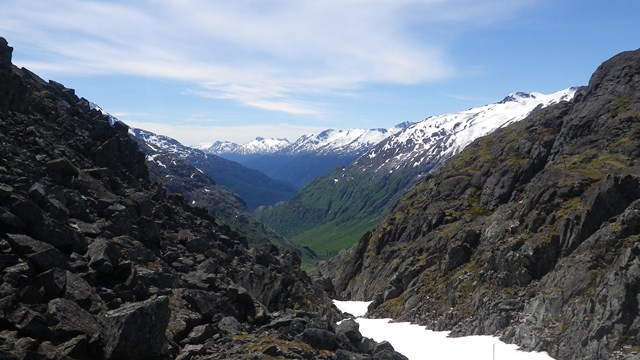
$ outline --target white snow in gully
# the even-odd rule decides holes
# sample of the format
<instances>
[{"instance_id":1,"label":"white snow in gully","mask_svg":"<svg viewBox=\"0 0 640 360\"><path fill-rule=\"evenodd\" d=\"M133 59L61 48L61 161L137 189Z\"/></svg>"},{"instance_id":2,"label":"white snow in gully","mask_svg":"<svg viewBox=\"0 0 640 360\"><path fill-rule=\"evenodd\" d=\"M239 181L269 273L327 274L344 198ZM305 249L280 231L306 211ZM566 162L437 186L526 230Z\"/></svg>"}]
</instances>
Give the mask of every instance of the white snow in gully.
<instances>
[{"instance_id":1,"label":"white snow in gully","mask_svg":"<svg viewBox=\"0 0 640 360\"><path fill-rule=\"evenodd\" d=\"M356 317L355 321L359 324L359 328L362 335L373 339L378 342L387 341L393 345L394 349L411 360L466 360L470 359L481 360L554 360L545 352L529 352L521 351L517 345L503 343L498 337L486 336L449 337L449 332L445 331L438 332L429 330L425 327L405 322L391 322L391 319L370 319L362 317L366 314L367 308L371 302L355 301L340 301L334 300L334 304L343 312L348 313Z\"/></svg>"}]
</instances>

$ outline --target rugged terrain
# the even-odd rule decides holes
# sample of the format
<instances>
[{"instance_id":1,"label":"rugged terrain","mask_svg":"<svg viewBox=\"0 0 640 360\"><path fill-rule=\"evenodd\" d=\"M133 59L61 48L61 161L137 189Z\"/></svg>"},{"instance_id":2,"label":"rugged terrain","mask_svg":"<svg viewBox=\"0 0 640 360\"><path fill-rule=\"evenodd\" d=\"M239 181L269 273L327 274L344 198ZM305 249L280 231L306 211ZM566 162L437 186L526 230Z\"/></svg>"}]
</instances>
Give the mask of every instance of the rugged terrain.
<instances>
[{"instance_id":1,"label":"rugged terrain","mask_svg":"<svg viewBox=\"0 0 640 360\"><path fill-rule=\"evenodd\" d=\"M146 139L157 138L157 135L143 129L131 129L130 133L138 143L140 149L146 156L146 164L149 170L151 180L160 182L170 192L182 194L190 205L205 208L210 215L252 241L251 245L257 245L269 242L284 242L281 238L265 229L263 225L257 222L252 213L250 213L245 203L238 195L227 189L217 185L213 179L202 171L189 164L177 151L168 151L157 142L149 143Z\"/></svg>"},{"instance_id":2,"label":"rugged terrain","mask_svg":"<svg viewBox=\"0 0 640 360\"><path fill-rule=\"evenodd\" d=\"M352 163L312 182L289 200L269 207L257 208L256 215L261 222L297 243L305 244L325 258L355 243L366 231L374 228L385 210L389 207L422 177L438 168L453 155L458 153L475 139L524 118L530 113L546 106L571 99L576 91L574 87L550 94L516 92L509 95L499 102L458 112L432 116L386 138Z\"/></svg>"},{"instance_id":3,"label":"rugged terrain","mask_svg":"<svg viewBox=\"0 0 640 360\"><path fill-rule=\"evenodd\" d=\"M281 251L271 245L249 250L245 239L213 219L204 209L190 206L181 195L170 194L158 183L149 183L145 157L128 133L128 127L91 108L89 101L77 97L74 91L52 81L46 82L28 70L11 65L12 48L0 37L0 277L0 359L258 359L274 357L305 359L403 359L386 345L362 338L352 321L335 327L334 322L339 315L323 291L300 269L300 260L295 253Z\"/></svg>"},{"instance_id":4,"label":"rugged terrain","mask_svg":"<svg viewBox=\"0 0 640 360\"><path fill-rule=\"evenodd\" d=\"M418 322L436 330L453 330L457 335L494 334L530 349L545 350L558 359L585 359L638 358L640 339L640 94L640 50L623 53L602 64L594 73L588 86L580 88L571 102L564 102L536 111L524 120L475 141L436 172L413 187L405 197L395 204L378 227L363 237L356 245L327 264L323 271L330 276L339 295L356 299L376 299L370 308L371 314Z\"/></svg>"},{"instance_id":5,"label":"rugged terrain","mask_svg":"<svg viewBox=\"0 0 640 360\"><path fill-rule=\"evenodd\" d=\"M163 135L158 135L142 129L132 129L131 134L139 141L145 142L143 151L148 154L147 161L161 167L171 165L176 157L195 168L199 173L207 175L218 184L231 190L237 194L251 211L260 206L271 205L289 198L293 196L297 190L293 185L282 181L272 179L259 171L249 168L237 163L212 154L208 154L200 150L188 147L174 139ZM172 162L161 162L163 158Z\"/></svg>"}]
</instances>

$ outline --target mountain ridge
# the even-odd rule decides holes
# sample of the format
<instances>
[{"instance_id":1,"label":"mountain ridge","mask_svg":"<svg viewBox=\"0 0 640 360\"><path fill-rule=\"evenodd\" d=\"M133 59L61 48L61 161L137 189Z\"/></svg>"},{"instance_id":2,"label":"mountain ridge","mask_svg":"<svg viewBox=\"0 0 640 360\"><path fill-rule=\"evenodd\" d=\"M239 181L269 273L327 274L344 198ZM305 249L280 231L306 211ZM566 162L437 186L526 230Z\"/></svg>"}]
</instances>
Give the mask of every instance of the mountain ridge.
<instances>
[{"instance_id":1,"label":"mountain ridge","mask_svg":"<svg viewBox=\"0 0 640 360\"><path fill-rule=\"evenodd\" d=\"M566 100L574 95L575 89L570 88L547 95L536 93L512 93L499 102L463 111L428 117L424 121L412 124L404 130L388 137L348 165L334 171L325 177L316 179L289 200L269 207L261 207L256 210L257 219L282 235L300 243L308 245L317 253L329 255L356 242L364 232L373 228L385 209L419 179L440 166L449 158L477 137L484 135L507 124L521 119L539 107Z\"/></svg>"},{"instance_id":2,"label":"mountain ridge","mask_svg":"<svg viewBox=\"0 0 640 360\"><path fill-rule=\"evenodd\" d=\"M131 134L145 142L157 156L164 153L176 156L192 165L199 171L205 173L220 185L237 193L251 210L264 205L273 204L291 197L297 190L294 186L279 180L275 180L257 170L248 168L233 161L222 158L216 155L208 154L200 150L183 145L178 141L165 135L158 135L146 130L138 129L131 129ZM153 158L148 158L149 161L156 162ZM160 163L159 167L165 165Z\"/></svg>"},{"instance_id":3,"label":"mountain ridge","mask_svg":"<svg viewBox=\"0 0 640 360\"><path fill-rule=\"evenodd\" d=\"M216 154L228 159L258 170L273 178L291 183L299 187L303 187L318 177L324 176L336 168L346 165L389 136L410 125L406 122L397 125L390 129L352 129L342 130L328 129L316 134L303 135L292 143L285 139L269 139L261 138L242 145L226 142L217 142L205 151Z\"/></svg>"},{"instance_id":4,"label":"mountain ridge","mask_svg":"<svg viewBox=\"0 0 640 360\"><path fill-rule=\"evenodd\" d=\"M544 350L557 359L636 359L640 340L640 316L637 299L640 293L640 86L640 49L617 55L597 68L586 87L580 87L571 101L558 103L535 112L526 118L479 139L448 161L435 173L421 181L393 206L377 228L363 236L357 244L322 266L323 272L333 280L337 295L359 299L376 299L369 310L372 315L419 323L435 330L452 330L455 335L490 334L532 350Z\"/></svg>"}]
</instances>

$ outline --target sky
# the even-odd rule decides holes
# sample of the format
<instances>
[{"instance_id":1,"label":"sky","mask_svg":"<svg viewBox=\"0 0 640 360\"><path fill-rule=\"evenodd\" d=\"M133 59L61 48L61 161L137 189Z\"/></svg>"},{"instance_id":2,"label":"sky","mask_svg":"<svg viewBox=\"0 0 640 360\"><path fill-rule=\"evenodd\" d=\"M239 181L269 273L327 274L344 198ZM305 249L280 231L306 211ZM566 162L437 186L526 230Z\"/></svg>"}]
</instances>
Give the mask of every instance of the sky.
<instances>
[{"instance_id":1,"label":"sky","mask_svg":"<svg viewBox=\"0 0 640 360\"><path fill-rule=\"evenodd\" d=\"M311 0L121 0L99 1L69 0L0 0L0 34L14 47L13 62L38 74L45 79L58 81L130 125L178 139L187 146L222 140L243 144L258 136L293 139L326 129L389 128L398 123L420 121L429 116L468 109L495 102L516 91L551 93L572 86L586 85L597 65L620 52L640 48L640 0Z\"/></svg>"}]
</instances>

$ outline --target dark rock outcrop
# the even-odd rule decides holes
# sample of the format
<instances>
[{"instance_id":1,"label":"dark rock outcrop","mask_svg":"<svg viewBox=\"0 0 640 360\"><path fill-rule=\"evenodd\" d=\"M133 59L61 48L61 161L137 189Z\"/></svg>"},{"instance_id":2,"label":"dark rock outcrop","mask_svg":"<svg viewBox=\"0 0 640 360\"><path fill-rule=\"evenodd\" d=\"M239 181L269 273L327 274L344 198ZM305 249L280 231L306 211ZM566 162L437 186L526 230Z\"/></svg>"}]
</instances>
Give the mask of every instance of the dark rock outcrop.
<instances>
[{"instance_id":1,"label":"dark rock outcrop","mask_svg":"<svg viewBox=\"0 0 640 360\"><path fill-rule=\"evenodd\" d=\"M10 65L11 50L0 37L0 278L0 359L188 359L198 357L213 359L260 358L267 354L289 358L332 359L337 350L372 358L373 354L360 351L351 343L338 341L330 352L295 338L308 328L322 328L335 337L334 322L339 315L326 296L300 268L300 258L295 254L269 247L266 253L247 249L247 241L224 224L219 224L203 209L191 207L182 196L168 193L159 183L150 183L144 155L130 137L126 126L90 107L88 101L77 97L74 91L54 82L46 82L27 70Z\"/></svg>"},{"instance_id":2,"label":"dark rock outcrop","mask_svg":"<svg viewBox=\"0 0 640 360\"><path fill-rule=\"evenodd\" d=\"M443 166L438 172L421 182L393 207L376 230L364 236L357 245L325 264L323 275L331 278L336 291L340 296L375 300L369 313L420 323L436 330L451 330L458 335L481 334L499 335L528 349L545 350L558 359L636 358L640 350L639 273L640 219L640 50L620 54L599 66L587 86L579 89L574 100L536 111L526 119L478 140Z\"/></svg>"}]
</instances>

